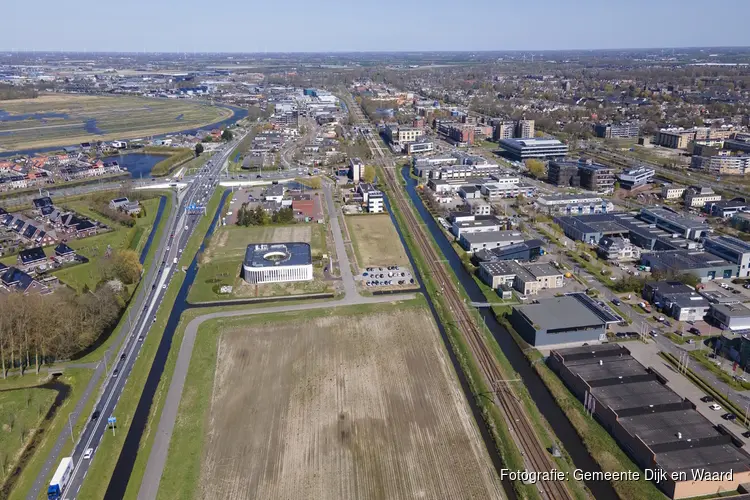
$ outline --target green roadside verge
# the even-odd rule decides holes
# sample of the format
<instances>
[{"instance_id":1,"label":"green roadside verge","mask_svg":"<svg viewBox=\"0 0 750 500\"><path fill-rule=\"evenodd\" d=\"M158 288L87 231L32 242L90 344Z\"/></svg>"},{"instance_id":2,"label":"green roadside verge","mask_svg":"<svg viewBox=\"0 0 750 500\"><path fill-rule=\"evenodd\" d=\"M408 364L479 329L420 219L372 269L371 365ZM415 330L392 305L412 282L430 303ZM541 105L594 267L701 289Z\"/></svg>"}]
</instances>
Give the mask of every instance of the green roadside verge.
<instances>
[{"instance_id":1,"label":"green roadside verge","mask_svg":"<svg viewBox=\"0 0 750 500\"><path fill-rule=\"evenodd\" d=\"M683 373L691 382L708 395L713 397L719 404L737 417L737 423L746 427L750 425L750 419L745 419L745 410L737 405L721 392L716 389L706 380L688 367ZM675 367L679 367L679 360L673 354L662 351L658 354Z\"/></svg>"},{"instance_id":2,"label":"green roadside verge","mask_svg":"<svg viewBox=\"0 0 750 500\"><path fill-rule=\"evenodd\" d=\"M105 434L79 493L79 498L103 498L128 431L164 331L175 300L185 278L185 274L179 271L171 281L158 312L155 321L150 328L150 333L146 335L140 352L127 381L116 409L116 415L118 419L118 431L114 436L110 433ZM178 264L179 268L189 266L206 234L222 196L222 191L217 190L209 202L207 212L212 215L203 217L199 222L194 233L188 242ZM157 407L164 394L160 383L151 412ZM150 422L143 436L143 440L153 439ZM140 452L137 459L145 460ZM148 421L153 422L153 414Z\"/></svg>"},{"instance_id":3,"label":"green roadside verge","mask_svg":"<svg viewBox=\"0 0 750 500\"><path fill-rule=\"evenodd\" d=\"M93 373L92 369L66 369L63 374L57 380L70 386L70 392L60 407L56 410L54 418L50 421L45 421L38 427L39 437L32 455L22 466L21 472L16 479L12 489L7 497L10 500L18 500L25 499L29 493L34 482L41 471L47 458L51 452L60 433L65 426L69 425L68 416L80 399ZM82 413L80 420L84 421L90 415ZM46 498L46 489L40 493L39 498ZM74 432L80 432L80 426L74 426ZM49 472L50 477L55 470Z\"/></svg>"},{"instance_id":4,"label":"green roadside verge","mask_svg":"<svg viewBox=\"0 0 750 500\"><path fill-rule=\"evenodd\" d=\"M638 467L626 454L607 431L594 419L587 415L582 404L567 388L555 373L547 366L541 353L529 345L515 330L505 317L498 316L497 320L508 331L519 346L559 406L565 414L591 456L605 472L641 471ZM665 497L651 481L646 481L641 473L641 479L637 481L610 481L621 500L663 500Z\"/></svg>"},{"instance_id":5,"label":"green roadside verge","mask_svg":"<svg viewBox=\"0 0 750 500\"><path fill-rule=\"evenodd\" d=\"M186 163L195 157L195 153L193 149L187 148L178 148L154 146L146 146L141 151L145 154L151 154L166 155L165 159L159 162L152 168L151 175L154 177L162 177L168 175L178 167Z\"/></svg>"},{"instance_id":6,"label":"green roadside verge","mask_svg":"<svg viewBox=\"0 0 750 500\"><path fill-rule=\"evenodd\" d=\"M405 230L407 226L405 218L396 204L391 203L393 214L419 271L426 289L432 300L440 321L447 335L453 351L465 375L471 391L479 408L487 428L491 435L504 466L511 470L525 470L523 458L511 436L503 415L491 399L484 395L493 393L486 384L479 368L460 330L454 321L451 313L440 296L440 291L431 278L429 270L412 235ZM513 481L513 488L519 499L536 499L541 498L535 485L524 485L522 481ZM396 199L388 186L383 186L390 199ZM430 244L435 247L436 243L430 239ZM410 205L410 210L415 211L414 207Z\"/></svg>"}]
</instances>

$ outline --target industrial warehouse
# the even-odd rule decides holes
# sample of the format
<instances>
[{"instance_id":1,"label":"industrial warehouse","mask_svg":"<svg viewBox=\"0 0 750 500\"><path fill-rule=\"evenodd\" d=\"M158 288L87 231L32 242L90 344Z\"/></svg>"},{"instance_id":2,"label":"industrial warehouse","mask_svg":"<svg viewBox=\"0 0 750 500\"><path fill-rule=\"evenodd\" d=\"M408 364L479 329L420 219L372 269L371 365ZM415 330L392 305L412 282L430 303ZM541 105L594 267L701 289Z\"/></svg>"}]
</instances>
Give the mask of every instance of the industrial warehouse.
<instances>
[{"instance_id":1,"label":"industrial warehouse","mask_svg":"<svg viewBox=\"0 0 750 500\"><path fill-rule=\"evenodd\" d=\"M283 243L279 244L250 244L247 248L243 265L243 278L250 284L277 283L299 281L308 281L313 279L313 270L310 245L306 243Z\"/></svg>"},{"instance_id":2,"label":"industrial warehouse","mask_svg":"<svg viewBox=\"0 0 750 500\"><path fill-rule=\"evenodd\" d=\"M698 412L694 403L683 398L667 387L665 378L652 368L648 369L633 358L627 348L611 344L605 344L553 350L547 362L586 408L617 441L626 453L644 470L663 470L667 475L655 483L670 498L681 499L734 491L750 480L750 455L741 449L742 441L722 424L715 426ZM707 479L695 478L694 471L700 471Z\"/></svg>"}]
</instances>

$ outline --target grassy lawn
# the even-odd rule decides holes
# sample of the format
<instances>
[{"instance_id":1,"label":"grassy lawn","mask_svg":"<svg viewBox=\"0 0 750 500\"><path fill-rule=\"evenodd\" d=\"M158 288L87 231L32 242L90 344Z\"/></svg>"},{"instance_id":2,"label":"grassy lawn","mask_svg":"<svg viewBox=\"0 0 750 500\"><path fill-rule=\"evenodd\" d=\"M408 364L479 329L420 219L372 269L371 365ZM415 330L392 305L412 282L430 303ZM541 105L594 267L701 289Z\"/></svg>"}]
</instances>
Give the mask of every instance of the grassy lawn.
<instances>
[{"instance_id":1,"label":"grassy lawn","mask_svg":"<svg viewBox=\"0 0 750 500\"><path fill-rule=\"evenodd\" d=\"M86 285L93 289L101 278L99 259L103 258L109 246L114 250L121 249L132 249L140 252L145 245L149 234L154 223L159 203L159 198L151 198L142 202L146 215L137 219L135 227L129 228L107 220L90 210L85 200L79 200L62 203L66 207L88 217L94 218L110 225L114 230L87 238L69 240L68 245L78 253L88 258L90 262L64 268L54 273L62 282L79 291ZM165 208L165 217L168 216L169 203Z\"/></svg>"},{"instance_id":2,"label":"grassy lawn","mask_svg":"<svg viewBox=\"0 0 750 500\"><path fill-rule=\"evenodd\" d=\"M0 151L60 146L89 142L95 139L104 141L145 137L193 128L199 128L229 118L232 114L231 110L196 101L164 99L154 99L126 96L98 96L78 94L46 94L34 99L21 99L3 102L3 109L12 115L40 113L56 113L61 116L16 121L0 122ZM95 125L100 133L95 135L86 131L86 123Z\"/></svg>"},{"instance_id":3,"label":"grassy lawn","mask_svg":"<svg viewBox=\"0 0 750 500\"><path fill-rule=\"evenodd\" d=\"M285 226L254 226L246 227L233 225L218 227L200 259L200 267L194 283L189 292L188 301L193 303L242 298L267 297L331 292L332 288L324 281L321 265L316 265L314 269L314 277L313 281L253 286L247 284L240 276L241 267L248 244L255 243L294 242L309 242L314 260L320 258L325 252L326 226L319 224L296 224ZM231 294L219 294L220 287L226 285L234 287Z\"/></svg>"},{"instance_id":4,"label":"grassy lawn","mask_svg":"<svg viewBox=\"0 0 750 500\"><path fill-rule=\"evenodd\" d=\"M118 420L118 431L114 437L110 432L105 434L97 451L97 459L91 465L90 472L79 493L79 498L103 498L137 406L160 342L175 300L186 275L179 271L170 284L157 314L157 321L153 324L145 338L140 353L123 391L116 409ZM201 218L178 263L180 267L189 266L207 231L221 199L222 191L217 189L208 203L207 213L212 215ZM166 370L157 392L148 425L144 435L148 447L153 440L151 426L154 421L153 415L166 393L163 385L171 372ZM133 473L142 475L147 457L142 457L143 453L139 453ZM171 349L170 356L177 350Z\"/></svg>"},{"instance_id":5,"label":"grassy lawn","mask_svg":"<svg viewBox=\"0 0 750 500\"><path fill-rule=\"evenodd\" d=\"M362 269L373 266L389 266L394 265L409 266L408 258L394 226L388 214L378 214L374 215L366 215L346 216L345 220L352 242L358 265Z\"/></svg>"},{"instance_id":6,"label":"grassy lawn","mask_svg":"<svg viewBox=\"0 0 750 500\"><path fill-rule=\"evenodd\" d=\"M68 416L79 400L93 372L88 369L69 369L58 379L71 387L71 391L61 407L56 410L55 417L50 421L42 421L41 426L42 434L31 457L27 460L8 498L12 500L19 500L25 498L38 474L39 474L63 427L68 425ZM19 416L23 415L29 427L40 420L36 418L39 409L32 404L26 408L27 397L22 397L20 407L16 405L17 416L16 423L21 421ZM29 389L38 393L39 404L43 404L49 401L45 410L49 408L55 396L55 391L40 389ZM13 406L5 403L0 392L0 415L12 411ZM81 422L85 422L90 414L84 412L79 421L74 427L74 432L78 433L82 428ZM5 444L0 441L0 455L5 451ZM18 379L39 378L35 375L27 375ZM44 491L38 498L46 498L46 491ZM6 418L0 417L4 423ZM54 470L48 475L51 477Z\"/></svg>"}]
</instances>

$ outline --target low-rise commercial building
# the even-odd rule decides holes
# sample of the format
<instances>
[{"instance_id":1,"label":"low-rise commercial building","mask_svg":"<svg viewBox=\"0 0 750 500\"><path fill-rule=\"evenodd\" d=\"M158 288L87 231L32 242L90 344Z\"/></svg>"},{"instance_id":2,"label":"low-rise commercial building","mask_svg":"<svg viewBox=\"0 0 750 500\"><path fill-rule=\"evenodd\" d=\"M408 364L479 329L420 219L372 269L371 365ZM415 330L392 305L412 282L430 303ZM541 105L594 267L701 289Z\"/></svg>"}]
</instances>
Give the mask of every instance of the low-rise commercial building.
<instances>
[{"instance_id":1,"label":"low-rise commercial building","mask_svg":"<svg viewBox=\"0 0 750 500\"><path fill-rule=\"evenodd\" d=\"M737 277L750 277L750 243L731 236L708 237L703 241L704 249L708 252L739 266Z\"/></svg>"},{"instance_id":2,"label":"low-rise commercial building","mask_svg":"<svg viewBox=\"0 0 750 500\"><path fill-rule=\"evenodd\" d=\"M459 238L459 242L464 249L468 252L473 253L481 249L487 249L498 248L525 241L521 232L510 230L498 230L500 231L463 232Z\"/></svg>"},{"instance_id":3,"label":"low-rise commercial building","mask_svg":"<svg viewBox=\"0 0 750 500\"><path fill-rule=\"evenodd\" d=\"M750 213L746 212L740 212L733 215L730 222L733 227L741 231L746 232L750 232Z\"/></svg>"},{"instance_id":4,"label":"low-rise commercial building","mask_svg":"<svg viewBox=\"0 0 750 500\"><path fill-rule=\"evenodd\" d=\"M667 476L655 483L669 498L680 499L714 494L718 491L727 492L736 490L750 479L750 456L741 448L742 443L723 426L715 426L697 411L695 403L681 397L670 389L665 378L652 368L646 368L634 359L626 347L616 344L604 344L552 350L547 362L571 391L596 418L641 469L663 470ZM696 479L692 474L696 470L725 475L706 480Z\"/></svg>"},{"instance_id":5,"label":"low-rise commercial building","mask_svg":"<svg viewBox=\"0 0 750 500\"><path fill-rule=\"evenodd\" d=\"M510 323L523 339L531 345L537 347L547 347L559 345L589 343L597 342L606 340L606 323L601 317L571 296L564 296L539 300L539 303L520 306L514 306L509 319Z\"/></svg>"},{"instance_id":6,"label":"low-rise commercial building","mask_svg":"<svg viewBox=\"0 0 750 500\"><path fill-rule=\"evenodd\" d=\"M408 143L415 142L424 135L424 130L420 128L401 126L394 124L386 126L385 132L390 142L398 146L404 146Z\"/></svg>"},{"instance_id":7,"label":"low-rise commercial building","mask_svg":"<svg viewBox=\"0 0 750 500\"><path fill-rule=\"evenodd\" d=\"M712 202L708 202L704 207L704 211L715 217L730 218L740 212L750 210L750 205L742 198L737 199Z\"/></svg>"},{"instance_id":8,"label":"low-rise commercial building","mask_svg":"<svg viewBox=\"0 0 750 500\"><path fill-rule=\"evenodd\" d=\"M614 203L599 196L571 195L548 195L538 197L535 203L539 211L551 215L584 215L591 214L608 213L614 211Z\"/></svg>"},{"instance_id":9,"label":"low-rise commercial building","mask_svg":"<svg viewBox=\"0 0 750 500\"><path fill-rule=\"evenodd\" d=\"M470 211L474 215L483 216L487 216L491 215L491 205L484 200L480 198L481 199L472 199L467 201Z\"/></svg>"},{"instance_id":10,"label":"low-rise commercial building","mask_svg":"<svg viewBox=\"0 0 750 500\"><path fill-rule=\"evenodd\" d=\"M249 284L257 284L302 281L308 281L313 279L313 272L310 245L306 243L264 243L248 245L243 264L243 277Z\"/></svg>"},{"instance_id":11,"label":"low-rise commercial building","mask_svg":"<svg viewBox=\"0 0 750 500\"><path fill-rule=\"evenodd\" d=\"M496 217L490 216L478 216L471 214L467 216L461 217L460 220L453 220L451 227L451 231L460 241L461 235L484 232L495 232L500 231L503 225Z\"/></svg>"},{"instance_id":12,"label":"low-rise commercial building","mask_svg":"<svg viewBox=\"0 0 750 500\"><path fill-rule=\"evenodd\" d=\"M686 188L682 186L678 186L671 184L663 184L661 190L661 195L663 199L671 200L676 199L682 198L685 192Z\"/></svg>"},{"instance_id":13,"label":"low-rise commercial building","mask_svg":"<svg viewBox=\"0 0 750 500\"><path fill-rule=\"evenodd\" d=\"M664 230L688 239L699 240L710 233L710 228L703 220L693 217L684 216L663 208L642 208L639 215L642 220L655 224L660 228Z\"/></svg>"},{"instance_id":14,"label":"low-rise commercial building","mask_svg":"<svg viewBox=\"0 0 750 500\"><path fill-rule=\"evenodd\" d=\"M505 150L512 159L519 161L532 158L561 158L567 156L568 152L568 145L563 143L556 139L504 139L499 141L499 145Z\"/></svg>"},{"instance_id":15,"label":"low-rise commercial building","mask_svg":"<svg viewBox=\"0 0 750 500\"><path fill-rule=\"evenodd\" d=\"M693 156L691 159L691 168L701 170L707 171L713 174L722 175L744 175L750 166L750 155L733 156L729 155L714 155L712 156Z\"/></svg>"},{"instance_id":16,"label":"low-rise commercial building","mask_svg":"<svg viewBox=\"0 0 750 500\"><path fill-rule=\"evenodd\" d=\"M708 187L692 186L687 188L684 195L685 200L684 203L686 207L695 208L703 208L707 203L714 202L721 200L721 195L714 192L712 188Z\"/></svg>"},{"instance_id":17,"label":"low-rise commercial building","mask_svg":"<svg viewBox=\"0 0 750 500\"><path fill-rule=\"evenodd\" d=\"M427 153L433 151L434 147L434 143L430 140L422 138L414 142L410 142L405 145L405 152L410 155L421 154Z\"/></svg>"},{"instance_id":18,"label":"low-rise commercial building","mask_svg":"<svg viewBox=\"0 0 750 500\"><path fill-rule=\"evenodd\" d=\"M710 302L704 297L696 292L694 288L677 281L646 282L642 294L644 299L662 310L666 314L678 321L695 321L702 320L709 310Z\"/></svg>"},{"instance_id":19,"label":"low-rise commercial building","mask_svg":"<svg viewBox=\"0 0 750 500\"><path fill-rule=\"evenodd\" d=\"M715 304L711 304L708 314L709 319L719 327L725 330L729 330L736 334L743 334L750 333L750 309L740 303L732 304L724 304L719 303Z\"/></svg>"},{"instance_id":20,"label":"low-rise commercial building","mask_svg":"<svg viewBox=\"0 0 750 500\"><path fill-rule=\"evenodd\" d=\"M524 296L537 294L540 290L560 288L564 286L564 278L560 270L549 264L523 264L510 260L484 261L479 263L479 277L484 283L496 290L501 283L509 285Z\"/></svg>"},{"instance_id":21,"label":"low-rise commercial building","mask_svg":"<svg viewBox=\"0 0 750 500\"><path fill-rule=\"evenodd\" d=\"M523 241L525 242L509 245L504 247L491 249L483 249L474 253L472 257L472 263L477 264L484 262L497 262L510 260L521 261L534 261L538 259L542 252L543 242L538 239L533 239Z\"/></svg>"},{"instance_id":22,"label":"low-rise commercial building","mask_svg":"<svg viewBox=\"0 0 750 500\"><path fill-rule=\"evenodd\" d=\"M737 275L739 265L731 263L712 254L706 252L678 249L642 254L641 259L642 264L650 266L652 271L660 271L676 275L687 273L696 276L702 283L716 279L729 279Z\"/></svg>"},{"instance_id":23,"label":"low-rise commercial building","mask_svg":"<svg viewBox=\"0 0 750 500\"><path fill-rule=\"evenodd\" d=\"M621 188L629 190L640 187L648 184L652 182L655 175L655 170L647 167L637 167L639 168L628 169L616 174Z\"/></svg>"}]
</instances>

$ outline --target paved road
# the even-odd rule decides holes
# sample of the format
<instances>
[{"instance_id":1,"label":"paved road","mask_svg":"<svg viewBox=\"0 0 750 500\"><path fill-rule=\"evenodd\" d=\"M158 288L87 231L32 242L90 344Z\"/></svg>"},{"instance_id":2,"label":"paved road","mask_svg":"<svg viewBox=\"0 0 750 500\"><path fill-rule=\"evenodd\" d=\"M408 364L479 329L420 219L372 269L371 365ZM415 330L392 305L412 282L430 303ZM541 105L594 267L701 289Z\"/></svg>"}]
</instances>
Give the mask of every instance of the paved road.
<instances>
[{"instance_id":1,"label":"paved road","mask_svg":"<svg viewBox=\"0 0 750 500\"><path fill-rule=\"evenodd\" d=\"M156 498L162 473L164 468L182 394L197 333L201 324L211 319L273 313L278 313L372 303L384 303L415 298L414 293L370 297L362 296L358 293L348 257L344 247L344 242L339 221L339 214L333 201L330 184L325 183L323 188L328 206L328 212L344 288L344 298L334 301L324 301L313 303L277 306L265 308L210 313L193 319L187 326L180 350L155 437L139 492L138 498L148 500Z\"/></svg>"},{"instance_id":2,"label":"paved road","mask_svg":"<svg viewBox=\"0 0 750 500\"><path fill-rule=\"evenodd\" d=\"M27 496L27 500L33 500L37 498L39 492L47 488L47 479L52 471L56 468L62 458L61 453L63 447L71 437L70 426L65 426L60 433L53 447ZM82 395L68 417L73 422L77 422L83 410L94 393L105 370L112 361L113 354L110 349L104 352L103 362L93 364L68 363L64 367L77 368L96 368ZM148 290L147 285L153 282L158 272L158 266L151 265L143 279L143 285L139 287L129 311L140 311L145 303ZM128 329L122 328L112 346L120 346L128 333ZM172 202L172 210L166 219L161 222L171 226L176 214L176 204ZM157 245L157 248L164 248L168 237L168 231L163 231L161 239L152 243ZM157 225L152 230L158 230ZM173 202L175 198L173 194Z\"/></svg>"},{"instance_id":3,"label":"paved road","mask_svg":"<svg viewBox=\"0 0 750 500\"><path fill-rule=\"evenodd\" d=\"M213 189L214 178L241 137L230 143L207 164L210 173L200 175L184 190L178 194L178 203L175 203L168 219L167 231L163 233L154 263L162 262L160 266L154 265L139 289L145 298L131 309L133 315L132 328L123 329L125 340L120 351L112 359L108 366L110 373L104 374L109 378L104 381L102 390L95 408L99 413L99 418L88 420L77 442L72 455L75 466L73 474L64 492L64 498L73 500L84 479L99 443L107 429L107 418L113 415L117 403L142 346L142 340L149 332L170 281L178 270L174 262L180 255L193 231L200 216L186 214L185 207L197 200L203 190ZM28 496L29 500L36 498L38 494L46 489L46 474L40 474ZM91 460L83 460L82 456L87 448L93 448L94 454ZM88 401L92 393L88 393L79 402L79 412ZM56 453L59 457L59 448Z\"/></svg>"}]
</instances>

